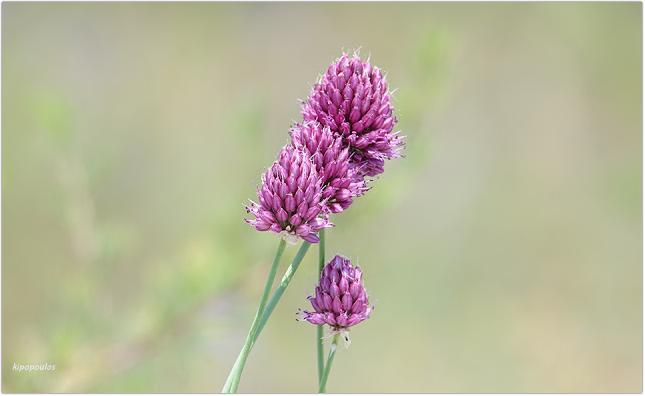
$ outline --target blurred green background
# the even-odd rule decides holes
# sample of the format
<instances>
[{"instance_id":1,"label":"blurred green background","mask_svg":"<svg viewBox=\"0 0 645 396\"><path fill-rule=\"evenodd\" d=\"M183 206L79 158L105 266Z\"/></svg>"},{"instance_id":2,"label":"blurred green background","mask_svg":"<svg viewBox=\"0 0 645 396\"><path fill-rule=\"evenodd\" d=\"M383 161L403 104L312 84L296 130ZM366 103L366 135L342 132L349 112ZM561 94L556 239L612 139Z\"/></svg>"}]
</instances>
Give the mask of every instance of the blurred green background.
<instances>
[{"instance_id":1,"label":"blurred green background","mask_svg":"<svg viewBox=\"0 0 645 396\"><path fill-rule=\"evenodd\" d=\"M407 137L407 158L390 162L372 190L342 215L333 216L337 226L328 233L328 254L343 253L365 268L366 285L376 309L371 319L352 330L352 348L338 352L328 386L330 392L641 392L642 373L642 68L641 3L314 3L310 4L200 3L3 3L2 23L2 391L7 392L218 392L245 338L278 240L274 234L256 232L243 222L245 201L254 197L260 176L287 139L288 126L299 119L299 98L306 98L311 85L341 51L357 49L388 73L401 130ZM311 250L252 353L239 390L243 392L315 392L315 327L293 320L316 281L316 249ZM17 373L12 363L55 363L53 373Z\"/></svg>"}]
</instances>

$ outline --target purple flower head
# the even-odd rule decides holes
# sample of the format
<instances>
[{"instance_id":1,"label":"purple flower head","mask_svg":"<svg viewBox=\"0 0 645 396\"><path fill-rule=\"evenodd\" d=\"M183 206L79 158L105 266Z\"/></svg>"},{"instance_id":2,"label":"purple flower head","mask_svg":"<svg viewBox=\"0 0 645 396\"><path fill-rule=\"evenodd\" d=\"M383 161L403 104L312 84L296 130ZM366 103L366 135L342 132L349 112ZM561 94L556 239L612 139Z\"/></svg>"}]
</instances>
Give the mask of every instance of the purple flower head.
<instances>
[{"instance_id":1,"label":"purple flower head","mask_svg":"<svg viewBox=\"0 0 645 396\"><path fill-rule=\"evenodd\" d=\"M352 165L365 176L375 176L383 172L384 160L399 157L403 146L403 140L399 133L393 131L396 120L391 102L391 95L385 78L379 69L360 59L357 55L349 56L345 53L328 67L327 71L313 88L309 98L303 103L302 112L305 121L316 120L338 135L343 137L344 143L350 147Z\"/></svg>"},{"instance_id":2,"label":"purple flower head","mask_svg":"<svg viewBox=\"0 0 645 396\"><path fill-rule=\"evenodd\" d=\"M278 160L272 165L262 177L262 184L258 191L259 203L253 202L245 209L256 217L245 221L260 231L271 231L281 234L288 242L295 243L297 239L301 238L311 243L317 243L319 239L316 234L321 228L333 226L328 220L326 207L322 194L322 183L315 166L307 154L289 145L281 150Z\"/></svg>"},{"instance_id":3,"label":"purple flower head","mask_svg":"<svg viewBox=\"0 0 645 396\"><path fill-rule=\"evenodd\" d=\"M350 165L349 156L349 148L344 146L341 138L334 135L328 127L324 127L316 121L306 121L306 122L294 125L290 132L293 146L309 154L322 180L323 191L322 196L331 212L336 213L341 212L350 206L354 198L364 193L367 189L365 182Z\"/></svg>"},{"instance_id":4,"label":"purple flower head","mask_svg":"<svg viewBox=\"0 0 645 396\"><path fill-rule=\"evenodd\" d=\"M349 259L336 255L323 269L318 286L315 289L315 295L307 297L315 311L303 311L303 319L315 325L328 324L335 331L344 331L368 318L372 309L369 305L368 296L363 285L362 272L358 266L353 267Z\"/></svg>"}]
</instances>

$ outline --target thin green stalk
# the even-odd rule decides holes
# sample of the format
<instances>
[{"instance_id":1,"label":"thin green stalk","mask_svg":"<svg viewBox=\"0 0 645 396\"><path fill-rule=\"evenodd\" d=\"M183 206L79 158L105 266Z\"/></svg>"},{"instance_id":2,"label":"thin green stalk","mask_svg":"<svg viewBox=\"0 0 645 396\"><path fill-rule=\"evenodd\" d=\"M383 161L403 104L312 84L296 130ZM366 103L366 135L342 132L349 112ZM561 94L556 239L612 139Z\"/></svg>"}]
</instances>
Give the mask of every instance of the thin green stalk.
<instances>
[{"instance_id":1,"label":"thin green stalk","mask_svg":"<svg viewBox=\"0 0 645 396\"><path fill-rule=\"evenodd\" d=\"M264 288L263 293L258 311L256 314L256 318L260 317L260 313L264 311L270 292L274 282L278 266L282 255L286 247L286 243L284 239L281 239L279 245L276 255L272 264L268 278Z\"/></svg>"},{"instance_id":2,"label":"thin green stalk","mask_svg":"<svg viewBox=\"0 0 645 396\"><path fill-rule=\"evenodd\" d=\"M259 322L256 337L257 338L267 322L270 316L283 294L300 264L307 252L311 244L308 242L304 241L298 251L292 262L285 272L285 273L271 298L267 304Z\"/></svg>"},{"instance_id":3,"label":"thin green stalk","mask_svg":"<svg viewBox=\"0 0 645 396\"><path fill-rule=\"evenodd\" d=\"M317 359L318 379L320 384L322 378L324 367L324 356L323 339L322 341L323 333L323 326L318 324L316 331ZM322 272L323 268L325 264L325 230L324 228L320 230L319 235L320 242L319 243L319 254L318 277Z\"/></svg>"},{"instance_id":4,"label":"thin green stalk","mask_svg":"<svg viewBox=\"0 0 645 396\"><path fill-rule=\"evenodd\" d=\"M338 338L340 334L336 333L333 338L330 347L328 358L324 368L322 377L319 383L319 393L326 393L326 384L334 358L337 347Z\"/></svg>"},{"instance_id":5,"label":"thin green stalk","mask_svg":"<svg viewBox=\"0 0 645 396\"><path fill-rule=\"evenodd\" d=\"M250 341L247 337L247 342L244 346L223 388L222 393L236 393L245 363L249 353L267 322L272 313L304 257L311 244L305 241L301 246L289 267L287 269L279 284L268 302L264 307L263 311L260 315L254 330L250 330Z\"/></svg>"},{"instance_id":6,"label":"thin green stalk","mask_svg":"<svg viewBox=\"0 0 645 396\"><path fill-rule=\"evenodd\" d=\"M236 392L242 372L249 353L257 337L257 330L260 318L263 312L269 296L282 255L285 249L286 243L283 239L281 239L268 276L260 302L259 306L243 347L230 373L222 390L223 393Z\"/></svg>"}]
</instances>

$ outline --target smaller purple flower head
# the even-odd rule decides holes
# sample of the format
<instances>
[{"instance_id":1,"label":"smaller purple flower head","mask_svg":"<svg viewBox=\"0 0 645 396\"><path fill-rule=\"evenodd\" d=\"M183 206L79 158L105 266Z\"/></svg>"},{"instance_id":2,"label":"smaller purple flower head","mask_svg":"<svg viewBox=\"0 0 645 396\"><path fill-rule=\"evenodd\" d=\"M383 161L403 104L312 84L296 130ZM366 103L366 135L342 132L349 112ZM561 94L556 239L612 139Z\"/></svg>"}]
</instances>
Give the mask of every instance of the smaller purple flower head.
<instances>
[{"instance_id":1,"label":"smaller purple flower head","mask_svg":"<svg viewBox=\"0 0 645 396\"><path fill-rule=\"evenodd\" d=\"M392 131L396 122L391 101L391 96L386 79L378 68L373 66L367 61L363 62L357 54L350 56L345 53L331 64L326 72L314 86L310 95L302 107L302 114L305 121L316 120L330 128L332 132L343 137L345 144L350 146L352 164L365 176L375 176L383 172L384 161L400 156L403 145L403 140L399 133Z\"/></svg>"},{"instance_id":2,"label":"smaller purple flower head","mask_svg":"<svg viewBox=\"0 0 645 396\"><path fill-rule=\"evenodd\" d=\"M349 156L349 148L343 145L342 138L335 136L328 127L324 127L316 121L307 121L293 126L290 132L292 143L295 147L309 154L322 180L323 198L331 213L338 213L348 208L356 197L363 194L367 189L365 182L350 165Z\"/></svg>"},{"instance_id":3,"label":"smaller purple flower head","mask_svg":"<svg viewBox=\"0 0 645 396\"><path fill-rule=\"evenodd\" d=\"M302 311L303 319L315 325L328 324L334 332L345 332L351 327L363 321L368 318L372 310L369 305L368 296L363 285L362 272L358 266L354 267L347 258L337 255L325 266L321 274L319 283L315 289L315 295L307 297L315 311Z\"/></svg>"},{"instance_id":4,"label":"smaller purple flower head","mask_svg":"<svg viewBox=\"0 0 645 396\"><path fill-rule=\"evenodd\" d=\"M320 240L316 234L320 229L332 226L328 219L327 210L322 195L322 183L315 166L307 154L287 144L280 152L278 160L270 167L262 177L262 184L258 191L259 203L252 202L246 208L248 213L254 214L254 219L244 220L259 231L270 231L281 234L287 242L294 243L300 238L311 243L316 243Z\"/></svg>"}]
</instances>

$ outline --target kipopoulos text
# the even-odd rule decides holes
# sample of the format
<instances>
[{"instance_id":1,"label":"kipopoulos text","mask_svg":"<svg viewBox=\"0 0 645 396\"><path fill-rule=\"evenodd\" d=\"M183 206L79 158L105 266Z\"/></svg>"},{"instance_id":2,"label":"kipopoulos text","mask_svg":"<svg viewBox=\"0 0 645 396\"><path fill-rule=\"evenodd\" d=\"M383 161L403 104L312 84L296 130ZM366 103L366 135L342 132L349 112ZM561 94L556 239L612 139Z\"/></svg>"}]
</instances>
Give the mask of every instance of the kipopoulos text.
<instances>
[{"instance_id":1,"label":"kipopoulos text","mask_svg":"<svg viewBox=\"0 0 645 396\"><path fill-rule=\"evenodd\" d=\"M26 364L18 363L14 362L12 367L13 371L18 372L42 372L55 371L56 369L55 364L45 363L34 364L30 363L31 364Z\"/></svg>"}]
</instances>

